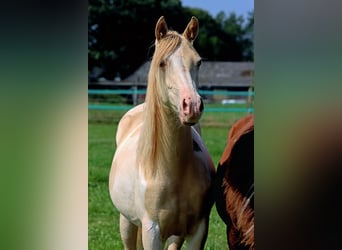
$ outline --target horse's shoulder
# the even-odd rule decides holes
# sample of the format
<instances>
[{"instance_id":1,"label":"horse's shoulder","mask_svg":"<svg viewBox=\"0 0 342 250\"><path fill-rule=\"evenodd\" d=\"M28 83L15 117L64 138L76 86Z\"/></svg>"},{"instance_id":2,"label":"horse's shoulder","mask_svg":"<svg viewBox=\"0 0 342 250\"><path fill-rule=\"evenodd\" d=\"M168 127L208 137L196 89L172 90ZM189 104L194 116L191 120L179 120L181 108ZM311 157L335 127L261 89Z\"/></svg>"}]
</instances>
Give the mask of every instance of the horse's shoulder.
<instances>
[{"instance_id":1,"label":"horse's shoulder","mask_svg":"<svg viewBox=\"0 0 342 250\"><path fill-rule=\"evenodd\" d=\"M121 144L121 142L137 128L142 122L144 104L139 104L141 105L138 105L126 112L120 120L119 122L117 131L116 136L116 141L117 145Z\"/></svg>"}]
</instances>

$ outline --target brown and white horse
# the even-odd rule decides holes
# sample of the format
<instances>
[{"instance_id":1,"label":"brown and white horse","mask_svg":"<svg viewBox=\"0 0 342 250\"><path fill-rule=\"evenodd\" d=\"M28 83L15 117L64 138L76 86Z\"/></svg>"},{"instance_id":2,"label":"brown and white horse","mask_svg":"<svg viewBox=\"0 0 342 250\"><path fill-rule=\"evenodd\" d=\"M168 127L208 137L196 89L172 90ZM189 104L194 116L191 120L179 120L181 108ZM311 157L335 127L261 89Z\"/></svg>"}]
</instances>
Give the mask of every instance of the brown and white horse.
<instances>
[{"instance_id":1,"label":"brown and white horse","mask_svg":"<svg viewBox=\"0 0 342 250\"><path fill-rule=\"evenodd\" d=\"M254 249L254 115L250 114L240 119L234 124L230 130L227 143L217 168L217 174L215 183L216 199L216 208L221 219L225 222L227 231L227 241L230 250L241 250Z\"/></svg>"},{"instance_id":2,"label":"brown and white horse","mask_svg":"<svg viewBox=\"0 0 342 250\"><path fill-rule=\"evenodd\" d=\"M211 193L212 189L212 181L215 170L213 163L205 146L200 136L192 126L199 122L204 106L201 98L197 92L197 79L201 59L193 46L193 42L198 34L198 20L193 16L182 34L168 29L165 19L161 17L158 21L155 28L155 50L152 60L148 77L148 84L145 103L137 106L126 113L120 121L116 137L117 148L113 160L109 180L109 191L113 203L120 213L120 232L125 249L136 249L138 232L142 232L142 243L144 249L163 249L168 242L168 249L180 249L185 238L189 249L203 249L207 237L209 216L214 200Z\"/></svg>"}]
</instances>

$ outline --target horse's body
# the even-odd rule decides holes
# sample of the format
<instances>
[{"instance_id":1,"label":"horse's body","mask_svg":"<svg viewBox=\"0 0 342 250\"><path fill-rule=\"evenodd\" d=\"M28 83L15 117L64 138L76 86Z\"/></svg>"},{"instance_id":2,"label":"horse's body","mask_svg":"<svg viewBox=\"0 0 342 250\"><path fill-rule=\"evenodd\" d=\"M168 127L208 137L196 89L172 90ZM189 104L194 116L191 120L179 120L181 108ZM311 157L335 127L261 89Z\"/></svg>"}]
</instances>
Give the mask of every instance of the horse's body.
<instances>
[{"instance_id":1,"label":"horse's body","mask_svg":"<svg viewBox=\"0 0 342 250\"><path fill-rule=\"evenodd\" d=\"M229 134L228 141L217 168L216 187L216 207L219 215L226 225L227 229L227 240L230 250L241 250L254 249L254 115L247 115L236 122L232 127Z\"/></svg>"},{"instance_id":2,"label":"horse's body","mask_svg":"<svg viewBox=\"0 0 342 250\"><path fill-rule=\"evenodd\" d=\"M180 249L185 238L189 249L203 249L207 236L209 215L213 202L210 191L214 172L214 166L200 136L191 125L197 124L203 111L203 103L196 90L196 80L200 58L191 44L198 34L198 20L193 17L182 35L168 29L165 21L162 16L157 23L155 32L156 38L156 49L153 57L149 74L146 102L128 111L120 121L116 137L117 148L114 157L110 174L109 188L112 201L120 213L120 231L125 249L136 249L138 228L141 227L143 249L162 249L168 239L169 249Z\"/></svg>"}]
</instances>

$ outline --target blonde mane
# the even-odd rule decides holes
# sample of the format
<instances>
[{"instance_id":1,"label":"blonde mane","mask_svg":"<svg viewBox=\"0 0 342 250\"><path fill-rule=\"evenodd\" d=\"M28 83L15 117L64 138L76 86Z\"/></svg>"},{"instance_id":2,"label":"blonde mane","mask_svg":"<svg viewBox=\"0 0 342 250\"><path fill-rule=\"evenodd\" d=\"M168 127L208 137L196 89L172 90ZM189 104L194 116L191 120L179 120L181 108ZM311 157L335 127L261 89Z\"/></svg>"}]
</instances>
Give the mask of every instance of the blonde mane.
<instances>
[{"instance_id":1,"label":"blonde mane","mask_svg":"<svg viewBox=\"0 0 342 250\"><path fill-rule=\"evenodd\" d=\"M150 166L145 168L145 174L153 175L158 165L163 164L166 159L165 153L173 149L169 142L170 134L170 125L168 121L172 116L176 120L177 118L169 105L168 107L167 87L164 81L164 77L165 73L163 68L159 65L172 54L181 46L182 38L180 34L174 31L169 31L161 40L156 43L155 50L152 60L148 76L148 83L144 110L143 127L140 136L138 147L138 161L144 166Z\"/></svg>"}]
</instances>

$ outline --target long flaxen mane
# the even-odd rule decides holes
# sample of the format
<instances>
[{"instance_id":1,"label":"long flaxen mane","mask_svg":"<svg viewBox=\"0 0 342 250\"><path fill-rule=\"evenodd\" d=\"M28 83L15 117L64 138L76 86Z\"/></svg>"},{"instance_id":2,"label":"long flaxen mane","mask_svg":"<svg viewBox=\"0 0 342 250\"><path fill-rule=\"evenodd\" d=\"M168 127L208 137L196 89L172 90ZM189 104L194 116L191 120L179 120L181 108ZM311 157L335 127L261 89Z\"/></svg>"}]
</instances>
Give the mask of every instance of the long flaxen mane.
<instances>
[{"instance_id":1,"label":"long flaxen mane","mask_svg":"<svg viewBox=\"0 0 342 250\"><path fill-rule=\"evenodd\" d=\"M166 160L165 152L169 152L173 149L169 142L170 134L169 126L176 126L172 124L168 124L167 119L175 115L175 124L177 118L168 101L168 88L165 82L166 68L162 65L169 56L174 53L176 49L180 47L182 40L181 35L175 31L168 31L168 33L160 40L155 45L155 51L152 60L148 76L148 82L145 102L143 123L143 127L140 135L138 147L138 160L145 168L145 173L151 175L155 174L155 169Z\"/></svg>"}]
</instances>

